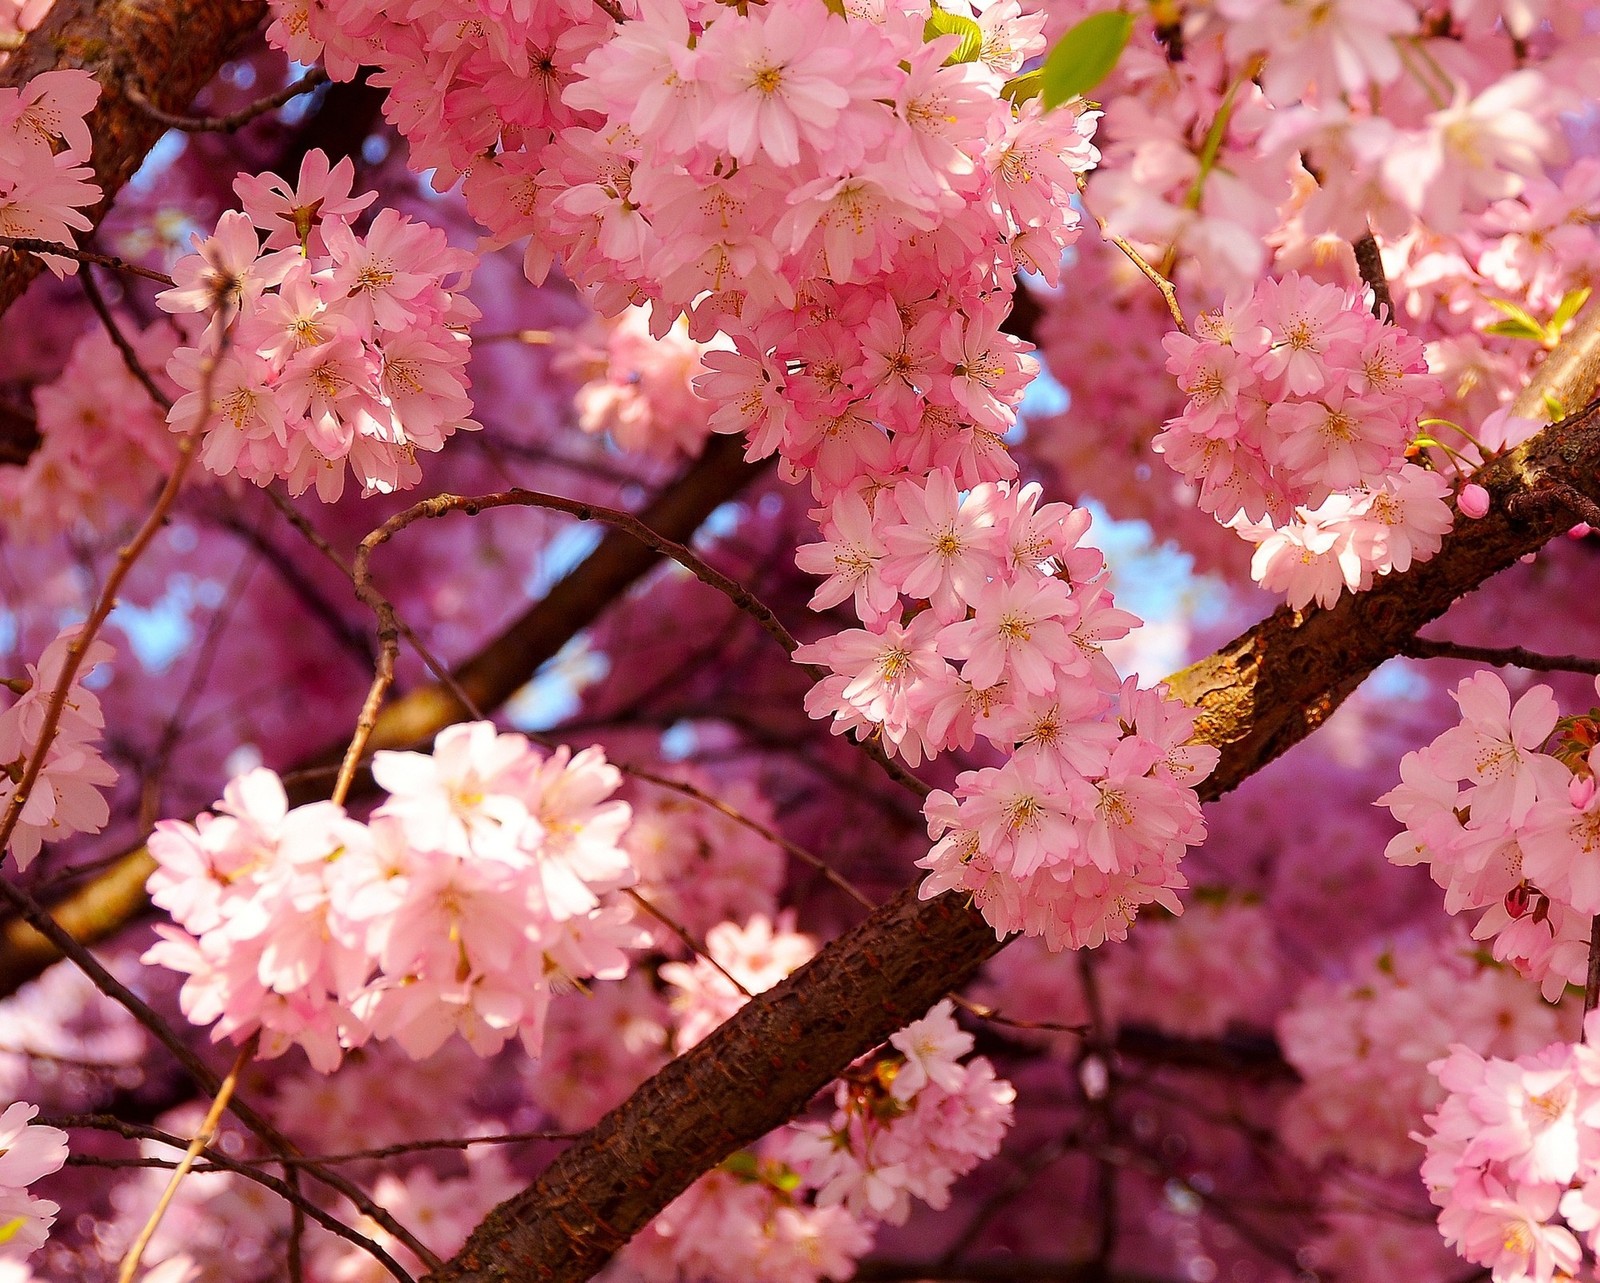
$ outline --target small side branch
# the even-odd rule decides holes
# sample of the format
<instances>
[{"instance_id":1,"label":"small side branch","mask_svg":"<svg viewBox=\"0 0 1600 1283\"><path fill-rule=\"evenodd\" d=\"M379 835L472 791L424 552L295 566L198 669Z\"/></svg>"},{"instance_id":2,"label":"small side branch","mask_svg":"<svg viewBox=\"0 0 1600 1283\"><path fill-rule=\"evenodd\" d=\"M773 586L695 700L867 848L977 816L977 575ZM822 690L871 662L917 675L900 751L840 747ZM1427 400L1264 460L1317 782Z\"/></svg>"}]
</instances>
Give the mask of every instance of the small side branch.
<instances>
[{"instance_id":1,"label":"small side branch","mask_svg":"<svg viewBox=\"0 0 1600 1283\"><path fill-rule=\"evenodd\" d=\"M189 132L234 132L269 112L280 108L295 98L317 89L328 81L327 71L317 66L300 79L277 92L254 102L234 112L218 116L194 116L168 112L156 106L142 90L131 84L124 88L127 99L142 112L163 125Z\"/></svg>"},{"instance_id":2,"label":"small side branch","mask_svg":"<svg viewBox=\"0 0 1600 1283\"><path fill-rule=\"evenodd\" d=\"M1563 671L1600 676L1600 659L1569 655L1545 655L1519 646L1503 647L1488 647L1425 639L1418 637L1404 642L1397 653L1408 658L1423 659L1441 658L1467 660L1503 667L1518 667L1534 671Z\"/></svg>"}]
</instances>

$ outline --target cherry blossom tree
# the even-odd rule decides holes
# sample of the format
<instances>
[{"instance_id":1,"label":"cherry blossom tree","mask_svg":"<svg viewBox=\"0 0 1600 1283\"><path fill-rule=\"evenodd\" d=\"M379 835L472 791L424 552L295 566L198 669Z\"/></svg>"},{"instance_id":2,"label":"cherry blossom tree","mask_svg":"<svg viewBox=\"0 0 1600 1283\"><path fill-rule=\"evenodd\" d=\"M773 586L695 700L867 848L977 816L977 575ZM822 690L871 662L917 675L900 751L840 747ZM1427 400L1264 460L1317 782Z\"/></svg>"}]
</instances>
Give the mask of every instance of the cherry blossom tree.
<instances>
[{"instance_id":1,"label":"cherry blossom tree","mask_svg":"<svg viewBox=\"0 0 1600 1283\"><path fill-rule=\"evenodd\" d=\"M1600 11L1585 0L1166 0L1115 8L1089 0L29 0L0 6L0 572L0 900L0 1281L887 1280L1546 1282L1596 1277L1600 1239L1600 635L1591 603L1600 503L1600 110L1592 94Z\"/></svg>"}]
</instances>

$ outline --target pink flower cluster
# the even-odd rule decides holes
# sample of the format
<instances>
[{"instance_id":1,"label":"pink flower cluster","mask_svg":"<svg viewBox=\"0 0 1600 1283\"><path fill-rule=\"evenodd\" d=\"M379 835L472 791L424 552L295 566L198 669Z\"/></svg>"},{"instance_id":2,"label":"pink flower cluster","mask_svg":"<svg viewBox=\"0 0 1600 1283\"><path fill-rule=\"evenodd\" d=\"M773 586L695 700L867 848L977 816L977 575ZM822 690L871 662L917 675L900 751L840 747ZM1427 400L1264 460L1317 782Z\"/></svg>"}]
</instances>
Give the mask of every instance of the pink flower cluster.
<instances>
[{"instance_id":1,"label":"pink flower cluster","mask_svg":"<svg viewBox=\"0 0 1600 1283\"><path fill-rule=\"evenodd\" d=\"M856 1261L872 1247L873 1228L840 1206L820 1207L807 1200L798 1174L779 1159L744 1151L699 1179L628 1244L606 1277L618 1283L678 1283L686 1278L711 1283L814 1283L850 1277Z\"/></svg>"},{"instance_id":2,"label":"pink flower cluster","mask_svg":"<svg viewBox=\"0 0 1600 1283\"><path fill-rule=\"evenodd\" d=\"M698 372L705 345L692 340L682 320L660 335L651 335L647 309L627 308L614 317L596 317L570 336L552 363L554 369L582 381L574 399L579 426L588 433L605 434L622 450L661 457L698 456L711 430L707 419L713 408L692 390L691 379Z\"/></svg>"},{"instance_id":3,"label":"pink flower cluster","mask_svg":"<svg viewBox=\"0 0 1600 1283\"><path fill-rule=\"evenodd\" d=\"M0 88L0 235L74 245L74 232L90 230L92 224L82 210L99 202L102 194L88 165L92 141L86 119L101 93L99 83L86 71L71 69L40 73L20 88ZM42 259L58 277L77 272L77 261L60 255L43 254Z\"/></svg>"},{"instance_id":4,"label":"pink flower cluster","mask_svg":"<svg viewBox=\"0 0 1600 1283\"><path fill-rule=\"evenodd\" d=\"M363 0L280 6L276 37L301 59L325 49L336 76L373 62L416 162L447 182L464 173L469 207L503 241L531 233L526 268L539 280L557 258L603 314L647 303L656 335L686 313L694 341L724 335L733 348L703 353L707 373L694 381L716 431L748 434L750 458L779 452L787 477L808 476L830 524L808 564L830 576L816 603L854 598L865 627L800 652L833 670L808 707L864 734L880 727L907 761L974 740L980 726L1007 750L1031 744L1007 770L972 774L933 825L962 831L936 848L926 894L956 886L976 892L998 933L1024 928L1064 945L1121 936L1138 905L1159 897L1176 909L1176 855L1202 833L1191 786L1210 762L1179 746L1191 724L1156 695L1133 703L1097 647L1135 622L1112 606L1097 553L1076 547L1087 519L1058 504L1036 510L1037 491L1004 487L1018 473L1001 440L1036 369L1027 345L1001 330L1018 269L1055 279L1062 249L1078 235L1078 178L1094 164L1094 112L1016 104L1001 91L1040 41L1040 21L1009 0L958 15L977 25L975 47L931 33L927 4L868 6L841 16L821 0L782 0L750 10L679 0L649 0L617 28L587 4L471 14L484 42L464 47L455 6L376 10ZM934 605L907 622L895 615L900 594ZM1107 721L1119 702L1134 731L1120 740ZM1040 832L1068 839L1045 862ZM1026 712L990 720L1002 697Z\"/></svg>"},{"instance_id":5,"label":"pink flower cluster","mask_svg":"<svg viewBox=\"0 0 1600 1283\"><path fill-rule=\"evenodd\" d=\"M1430 1066L1448 1095L1427 1122L1430 1130L1415 1137L1428 1147L1421 1174L1439 1211L1440 1232L1465 1260L1490 1268L1495 1283L1544 1283L1578 1273L1583 1258L1580 1235L1592 1251L1600 1245L1600 1051L1587 1045L1556 1043L1513 1060L1482 1056L1463 1045L1452 1046L1449 1055ZM1591 1015L1584 1026L1588 1040L1600 1037L1600 1016Z\"/></svg>"},{"instance_id":6,"label":"pink flower cluster","mask_svg":"<svg viewBox=\"0 0 1600 1283\"><path fill-rule=\"evenodd\" d=\"M1251 564L1251 577L1268 591L1283 594L1290 608L1302 609L1313 600L1325 608L1334 605L1343 591L1361 592L1372 586L1374 576L1408 569L1411 563L1429 560L1441 547L1443 535L1453 526L1453 515L1448 499L1453 484L1441 473L1407 462L1373 487L1360 487L1332 495L1315 509L1296 507L1294 518L1278 528L1237 524L1239 533L1258 543Z\"/></svg>"},{"instance_id":7,"label":"pink flower cluster","mask_svg":"<svg viewBox=\"0 0 1600 1283\"><path fill-rule=\"evenodd\" d=\"M1428 375L1421 344L1401 329L1374 319L1361 295L1290 272L1280 280L1264 279L1249 296L1238 293L1196 323L1196 335L1167 335L1168 368L1190 400L1153 443L1176 471L1199 485L1199 505L1225 524L1241 516L1255 522L1285 523L1296 506L1315 508L1337 492L1378 486L1397 469L1414 436L1418 416L1443 393L1439 381Z\"/></svg>"},{"instance_id":8,"label":"pink flower cluster","mask_svg":"<svg viewBox=\"0 0 1600 1283\"><path fill-rule=\"evenodd\" d=\"M96 666L114 658L111 645L98 639L89 644L69 688L43 766L21 810L8 846L19 870L27 868L46 841L54 842L78 832L99 833L111 813L101 790L117 781L117 771L104 761L98 745L106 724L98 697L83 682ZM65 670L69 650L80 629L76 624L63 630L45 649L37 665L27 665L29 687L0 717L0 813L9 806L29 761L37 753L49 701Z\"/></svg>"},{"instance_id":9,"label":"pink flower cluster","mask_svg":"<svg viewBox=\"0 0 1600 1283\"><path fill-rule=\"evenodd\" d=\"M938 790L926 803L931 837L944 837L925 860L924 896L954 887L973 892L998 934L1020 929L1047 937L1053 947L1079 947L1122 936L1139 905L1158 899L1176 912L1177 858L1204 833L1192 787L1215 764L1215 749L1186 745L1194 720L1179 704L1121 681L1100 647L1104 641L1126 635L1137 619L1114 606L1101 553L1081 544L1090 514L1062 503L1039 504L1039 486L981 482L962 494L950 472L940 470L921 481L906 476L875 491L844 491L822 513L824 541L799 550L799 567L828 576L811 601L818 609L850 599L866 626L797 649L795 657L831 670L806 698L812 717L832 716L835 730L878 735L912 765L949 748L972 749L979 736L1011 757L1005 766L963 773L955 796Z\"/></svg>"},{"instance_id":10,"label":"pink flower cluster","mask_svg":"<svg viewBox=\"0 0 1600 1283\"><path fill-rule=\"evenodd\" d=\"M1427 1068L1455 1042L1466 1041L1495 1055L1514 1055L1537 1048L1559 1035L1557 1012L1529 999L1525 985L1510 971L1484 959L1461 934L1453 933L1435 942L1411 940L1364 950L1344 977L1309 981L1277 1022L1277 1035L1286 1059L1301 1074L1302 1086L1284 1103L1278 1129L1287 1148L1311 1165L1337 1156L1372 1171L1393 1175L1414 1167L1417 1152L1408 1137L1442 1094Z\"/></svg>"},{"instance_id":11,"label":"pink flower cluster","mask_svg":"<svg viewBox=\"0 0 1600 1283\"><path fill-rule=\"evenodd\" d=\"M57 1203L32 1197L26 1190L31 1183L63 1167L67 1156L67 1135L56 1128L30 1124L39 1111L33 1106L14 1102L0 1116L0 1261L25 1257L43 1244L59 1209Z\"/></svg>"},{"instance_id":12,"label":"pink flower cluster","mask_svg":"<svg viewBox=\"0 0 1600 1283\"><path fill-rule=\"evenodd\" d=\"M420 479L417 451L437 452L454 431L475 428L465 369L471 345L467 327L479 314L461 292L476 257L448 246L443 232L390 209L381 210L363 235L353 222L377 195L350 196L353 165L347 158L330 169L325 154L315 150L305 158L295 187L275 175L241 176L234 185L245 210L224 212L214 233L174 266L175 286L156 299L167 312L204 314L211 320L198 344L177 350L167 373L187 392L173 407L168 420L176 432L207 424L201 460L217 476L235 473L263 487L281 476L295 495L314 485L320 498L331 503L343 493L346 462L367 495L409 488Z\"/></svg>"},{"instance_id":13,"label":"pink flower cluster","mask_svg":"<svg viewBox=\"0 0 1600 1283\"><path fill-rule=\"evenodd\" d=\"M413 1058L432 1054L455 1032L485 1056L516 1035L537 1056L551 995L588 977L618 978L628 970L624 949L641 942L627 906L608 894L634 880L632 867L618 843L630 815L625 803L607 801L621 777L597 749L541 755L521 735L497 733L491 723L472 723L441 732L432 754L382 752L374 757L373 776L389 795L368 824L357 823L330 801L289 808L278 776L260 768L230 782L217 812L196 825L164 820L150 839L152 900L174 917L144 958L187 974L180 1000L188 1018L240 1043L258 1031L266 1058L299 1044L323 1073L337 1068L345 1049L391 1037Z\"/></svg>"},{"instance_id":14,"label":"pink flower cluster","mask_svg":"<svg viewBox=\"0 0 1600 1283\"><path fill-rule=\"evenodd\" d=\"M691 963L671 962L660 967L660 978L676 990L670 1001L679 1022L674 1043L680 1053L699 1042L743 1006L750 995L765 992L809 960L818 950L815 938L794 930L794 911L784 911L774 920L762 915L754 916L743 928L732 922L721 923L706 934L706 952Z\"/></svg>"},{"instance_id":15,"label":"pink flower cluster","mask_svg":"<svg viewBox=\"0 0 1600 1283\"><path fill-rule=\"evenodd\" d=\"M975 1041L954 1022L952 1002L946 998L921 1019L890 1037L898 1056L878 1061L863 1079L843 1078L836 1087L834 1113L829 1123L795 1123L783 1147L787 1160L817 1192L819 1207L842 1205L859 1218L899 1225L907 1221L913 1197L938 1210L948 1206L953 1181L996 1153L1012 1121L1015 1089L997 1076L984 1056L962 1063Z\"/></svg>"},{"instance_id":16,"label":"pink flower cluster","mask_svg":"<svg viewBox=\"0 0 1600 1283\"><path fill-rule=\"evenodd\" d=\"M77 339L58 378L34 387L33 398L41 444L24 466L0 469L0 515L10 538L34 544L84 526L100 530L144 502L174 459L173 443L162 410L129 370L103 326L97 324ZM120 323L142 365L148 370L162 370L175 345L170 326L159 322L141 331L124 317Z\"/></svg>"},{"instance_id":17,"label":"pink flower cluster","mask_svg":"<svg viewBox=\"0 0 1600 1283\"><path fill-rule=\"evenodd\" d=\"M1177 866L1186 848L1203 840L1204 826L1193 785L1213 768L1219 753L1211 746L1191 744L1195 714L1160 688L1139 691L1129 678L1100 718L1079 720L1070 702L1072 687L1062 681L1060 694L1030 692L1014 754L1005 765L961 773L954 794L935 790L924 806L936 845L918 865L931 870L920 891L925 898L949 888L968 892L999 935L1017 929L1042 937L1051 949L1094 947L1107 940L1123 940L1140 907L1154 901L1174 914L1183 912L1175 891L1187 885ZM1034 621L1023 620L1024 636Z\"/></svg>"},{"instance_id":18,"label":"pink flower cluster","mask_svg":"<svg viewBox=\"0 0 1600 1283\"><path fill-rule=\"evenodd\" d=\"M1584 984L1592 917L1600 911L1600 799L1596 795L1597 749L1584 754L1594 738L1555 746L1563 757L1542 750L1558 728L1560 713L1549 686L1534 685L1514 703L1501 677L1485 670L1463 680L1454 693L1462 719L1422 750L1406 754L1400 764L1401 784L1379 799L1406 828L1388 844L1386 858L1399 865L1426 864L1435 882L1445 890L1444 909L1453 914L1484 909L1473 928L1474 938L1490 942L1494 955L1541 985L1545 998L1555 1001L1569 983Z\"/></svg>"},{"instance_id":19,"label":"pink flower cluster","mask_svg":"<svg viewBox=\"0 0 1600 1283\"><path fill-rule=\"evenodd\" d=\"M878 1223L904 1224L915 1198L941 1210L949 1204L952 1182L995 1153L1012 1121L1015 1091L983 1056L961 1061L973 1049L973 1038L957 1028L948 999L920 1020L891 1036L889 1050L850 1071L836 1086L834 1114L829 1122L794 1122L768 1136L756 1152L741 1152L692 1186L623 1251L621 1277L663 1283L685 1278L730 1283L751 1279L781 1283L847 1277L871 1245Z\"/></svg>"}]
</instances>

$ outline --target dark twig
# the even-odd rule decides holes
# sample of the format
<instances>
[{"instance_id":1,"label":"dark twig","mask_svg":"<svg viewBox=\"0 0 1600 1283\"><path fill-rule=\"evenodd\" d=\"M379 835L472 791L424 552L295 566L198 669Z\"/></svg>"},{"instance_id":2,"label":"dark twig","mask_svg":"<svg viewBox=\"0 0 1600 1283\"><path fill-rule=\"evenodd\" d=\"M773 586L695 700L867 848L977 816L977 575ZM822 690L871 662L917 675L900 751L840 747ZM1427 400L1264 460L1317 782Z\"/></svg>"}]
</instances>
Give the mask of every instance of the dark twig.
<instances>
[{"instance_id":1,"label":"dark twig","mask_svg":"<svg viewBox=\"0 0 1600 1283\"><path fill-rule=\"evenodd\" d=\"M137 86L130 83L123 88L126 98L142 112L163 125L189 132L234 132L268 112L278 109L293 99L316 89L328 81L326 70L316 67L307 72L303 77L273 94L251 103L231 113L219 116L194 116L168 112L156 106Z\"/></svg>"},{"instance_id":2,"label":"dark twig","mask_svg":"<svg viewBox=\"0 0 1600 1283\"><path fill-rule=\"evenodd\" d=\"M98 265L116 271L136 276L172 287L176 283L169 275L131 263L119 257L81 249L73 246L36 238L0 236L0 246L24 253L57 255L82 263Z\"/></svg>"},{"instance_id":3,"label":"dark twig","mask_svg":"<svg viewBox=\"0 0 1600 1283\"><path fill-rule=\"evenodd\" d=\"M208 1146L199 1151L203 1162L194 1164L194 1172L228 1172L252 1181L280 1195L298 1212L316 1221L335 1235L371 1254L400 1283L412 1283L410 1276L380 1245L307 1199L294 1184L263 1173L253 1163L233 1158L222 1151ZM107 1115L69 1115L41 1120L45 1124L71 1130L86 1129L112 1132L132 1141L154 1141L182 1152L187 1143L186 1139L151 1126L132 1123ZM114 1158L68 1153L66 1166L129 1167L175 1170L180 1160L149 1156ZM284 1155L265 1160L278 1163L287 1161Z\"/></svg>"},{"instance_id":4,"label":"dark twig","mask_svg":"<svg viewBox=\"0 0 1600 1283\"><path fill-rule=\"evenodd\" d=\"M1600 505L1567 482L1545 475L1529 488L1509 495L1505 499L1507 515L1515 522L1524 523L1535 521L1559 509L1564 509L1587 525L1600 529Z\"/></svg>"},{"instance_id":5,"label":"dark twig","mask_svg":"<svg viewBox=\"0 0 1600 1283\"><path fill-rule=\"evenodd\" d=\"M52 943L62 956L74 961L99 991L119 1004L173 1056L202 1091L216 1095L222 1082L158 1013L109 972L87 948L62 929L34 898L5 878L0 878L0 898L7 902L15 914ZM415 1236L344 1177L307 1162L303 1165L319 1180L343 1195L435 1269L440 1260ZM279 1162L295 1148L279 1131L235 1093L227 1107L278 1154L271 1161Z\"/></svg>"},{"instance_id":6,"label":"dark twig","mask_svg":"<svg viewBox=\"0 0 1600 1283\"><path fill-rule=\"evenodd\" d=\"M173 401L157 384L117 322L94 279L91 266L86 263L80 275L83 291L112 342L118 350L127 369L164 413L172 409Z\"/></svg>"},{"instance_id":7,"label":"dark twig","mask_svg":"<svg viewBox=\"0 0 1600 1283\"><path fill-rule=\"evenodd\" d=\"M1394 306L1380 251L1373 234L1369 232L1352 243L1357 266L1362 279L1373 292L1372 313L1378 320L1393 324L1394 320Z\"/></svg>"},{"instance_id":8,"label":"dark twig","mask_svg":"<svg viewBox=\"0 0 1600 1283\"><path fill-rule=\"evenodd\" d=\"M1566 671L1600 676L1600 660L1573 655L1545 655L1519 646L1488 647L1419 638L1408 639L1400 648L1399 655L1417 659L1439 658L1469 660L1499 666L1516 667L1536 671Z\"/></svg>"},{"instance_id":9,"label":"dark twig","mask_svg":"<svg viewBox=\"0 0 1600 1283\"><path fill-rule=\"evenodd\" d=\"M774 612L734 579L716 569L686 546L665 537L633 514L599 505L515 487L507 491L476 496L444 494L421 502L389 519L362 541L362 553L370 557L370 552L416 521L437 518L457 511L472 515L498 507L529 506L565 513L583 521L599 521L620 530L648 548L675 561L708 586L723 594L732 604L752 618L791 655L799 645ZM931 789L888 755L880 744L869 740L855 742L891 779L923 798ZM815 679L826 675L822 670L807 666Z\"/></svg>"}]
</instances>

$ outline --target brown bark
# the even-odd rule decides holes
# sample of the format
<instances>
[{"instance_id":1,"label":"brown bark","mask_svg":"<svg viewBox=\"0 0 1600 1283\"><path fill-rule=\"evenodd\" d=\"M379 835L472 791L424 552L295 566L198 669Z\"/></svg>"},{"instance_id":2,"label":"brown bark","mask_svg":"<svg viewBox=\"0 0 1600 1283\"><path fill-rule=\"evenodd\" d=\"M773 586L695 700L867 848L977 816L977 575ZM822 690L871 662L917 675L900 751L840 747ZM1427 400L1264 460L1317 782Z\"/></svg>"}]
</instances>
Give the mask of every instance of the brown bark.
<instances>
[{"instance_id":1,"label":"brown bark","mask_svg":"<svg viewBox=\"0 0 1600 1283\"><path fill-rule=\"evenodd\" d=\"M101 85L101 97L88 122L93 141L91 163L103 195L99 204L86 212L97 227L116 196L166 129L129 99L128 88L141 87L153 104L171 113L186 111L196 94L260 24L267 11L265 0L57 0L41 25L0 68L0 85L17 88L44 71L77 67L94 75ZM16 300L43 265L34 255L0 250L0 313Z\"/></svg>"},{"instance_id":2,"label":"brown bark","mask_svg":"<svg viewBox=\"0 0 1600 1283\"><path fill-rule=\"evenodd\" d=\"M624 533L611 529L585 560L476 655L455 670L461 688L481 710L498 708L573 637L659 562L661 556ZM715 508L735 497L766 465L743 462L741 441L719 435L712 438L701 458L639 513L641 521L675 542L687 541ZM80 942L91 944L115 934L147 907L144 884L155 865L142 847L130 853L75 893L50 906L51 913ZM448 688L437 683L420 687L383 708L368 745L369 750L418 746L468 714ZM60 958L55 946L18 918L0 925L0 996L10 993ZM295 804L326 796L332 778L319 776L290 790ZM345 746L341 742L312 757L305 766L337 765Z\"/></svg>"},{"instance_id":3,"label":"brown bark","mask_svg":"<svg viewBox=\"0 0 1600 1283\"><path fill-rule=\"evenodd\" d=\"M703 1042L675 1060L558 1157L531 1187L495 1209L433 1283L576 1283L590 1276L700 1174L788 1119L846 1066L970 977L1000 946L977 912L950 893L923 903L908 888L774 989L756 998ZM1218 768L1198 791L1213 800L1315 730L1365 677L1457 598L1574 524L1572 515L1554 504L1522 504L1528 520L1512 520L1513 496L1549 494L1560 484L1600 501L1600 407L1591 406L1479 473L1495 504L1482 521L1461 521L1436 557L1325 610L1280 610L1235 641L1171 679L1174 692L1200 708L1199 736L1223 751Z\"/></svg>"}]
</instances>

